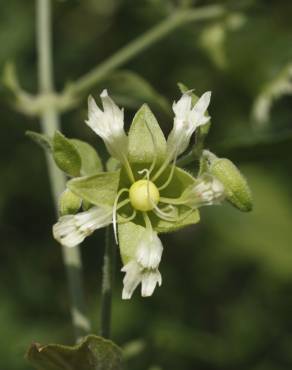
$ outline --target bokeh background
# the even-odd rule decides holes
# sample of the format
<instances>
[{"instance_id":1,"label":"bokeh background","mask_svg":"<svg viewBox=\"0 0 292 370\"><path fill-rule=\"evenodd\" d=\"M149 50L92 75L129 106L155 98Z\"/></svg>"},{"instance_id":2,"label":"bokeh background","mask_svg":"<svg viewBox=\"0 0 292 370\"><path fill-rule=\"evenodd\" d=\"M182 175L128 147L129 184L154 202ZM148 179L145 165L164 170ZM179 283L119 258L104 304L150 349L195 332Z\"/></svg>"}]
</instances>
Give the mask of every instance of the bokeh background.
<instances>
[{"instance_id":1,"label":"bokeh background","mask_svg":"<svg viewBox=\"0 0 292 370\"><path fill-rule=\"evenodd\" d=\"M287 370L292 368L292 194L291 188L292 102L290 95L292 91L292 2L285 0L210 1L196 1L195 6L222 4L230 10L229 15L218 20L186 24L130 61L118 71L112 73L90 92L97 97L103 88L107 87L118 103L126 107L128 125L140 103L147 101L167 134L172 126L171 103L180 96L176 83L181 81L200 94L208 89L213 91L211 108L212 126L206 146L220 156L227 156L237 164L248 179L254 195L254 211L244 215L228 204L201 210L201 224L162 237L165 248L161 269L164 281L151 299L142 299L137 293L131 301L121 301L122 275L117 266L113 308L113 338L120 346L136 339L143 348L139 354L128 361L128 370L164 369L168 370ZM31 341L73 343L73 334L70 322L66 281L59 245L52 239L51 228L55 218L43 151L25 136L25 130L39 130L39 122L15 112L9 104L5 88L2 83L0 101L1 119L0 150L0 333L0 369L25 370L32 368L22 357ZM178 2L165 0L54 0L53 4L54 20L55 71L57 88L61 89L63 84L80 76L126 43L175 11ZM0 70L8 60L15 63L21 84L31 92L36 92L35 5L32 0L1 0L0 25ZM94 329L98 331L101 273L104 234L100 231L88 239L82 248L86 297ZM86 116L86 98L79 107L63 115L62 128L66 135L90 141L106 160L104 146L84 124Z\"/></svg>"}]
</instances>

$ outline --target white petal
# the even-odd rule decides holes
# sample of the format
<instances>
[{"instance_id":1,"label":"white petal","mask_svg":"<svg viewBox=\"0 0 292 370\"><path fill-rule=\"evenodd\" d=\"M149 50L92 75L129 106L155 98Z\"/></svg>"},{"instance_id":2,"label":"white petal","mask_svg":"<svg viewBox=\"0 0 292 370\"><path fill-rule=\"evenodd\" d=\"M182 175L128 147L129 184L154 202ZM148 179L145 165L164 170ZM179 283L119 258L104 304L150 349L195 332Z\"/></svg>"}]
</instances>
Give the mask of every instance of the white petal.
<instances>
[{"instance_id":1,"label":"white petal","mask_svg":"<svg viewBox=\"0 0 292 370\"><path fill-rule=\"evenodd\" d=\"M157 284L161 287L162 282L162 278L160 272L157 270L148 270L150 271L143 272L142 279L142 284L141 295L144 297L148 297L152 295L155 289Z\"/></svg>"},{"instance_id":2,"label":"white petal","mask_svg":"<svg viewBox=\"0 0 292 370\"><path fill-rule=\"evenodd\" d=\"M142 278L142 268L135 262L137 261L130 261L129 263L124 266L121 270L121 271L126 273L126 274L123 280L123 285L124 285L122 293L122 299L129 299L131 298L133 293L136 288L140 283Z\"/></svg>"},{"instance_id":3,"label":"white petal","mask_svg":"<svg viewBox=\"0 0 292 370\"><path fill-rule=\"evenodd\" d=\"M102 111L97 105L92 96L89 96L88 101L88 119L86 123L96 134L102 138L110 154L118 160L123 161L127 154L128 140L124 130L124 116L123 112L113 101L109 96L106 90L104 90L101 95L102 104L104 110Z\"/></svg>"},{"instance_id":4,"label":"white petal","mask_svg":"<svg viewBox=\"0 0 292 370\"><path fill-rule=\"evenodd\" d=\"M154 269L158 267L161 259L163 248L162 244L159 238L155 232L150 232L146 231L143 235L137 247L136 258L138 263L145 268Z\"/></svg>"},{"instance_id":5,"label":"white petal","mask_svg":"<svg viewBox=\"0 0 292 370\"><path fill-rule=\"evenodd\" d=\"M110 208L96 207L92 207L90 210L73 215L69 215L61 217L57 223L53 227L53 232L54 238L58 241L64 246L73 247L81 243L88 235L92 234L95 230L103 227L110 224L112 220L112 211Z\"/></svg>"},{"instance_id":6,"label":"white petal","mask_svg":"<svg viewBox=\"0 0 292 370\"><path fill-rule=\"evenodd\" d=\"M173 159L177 156L184 152L188 146L192 135L195 132L196 128L207 123L210 118L205 115L210 102L211 96L211 92L207 92L202 95L193 108L191 108L191 96L187 94L183 94L178 102L173 104L173 109L175 114L174 121L174 125L172 130L168 138L167 142L168 152L171 159Z\"/></svg>"},{"instance_id":7,"label":"white petal","mask_svg":"<svg viewBox=\"0 0 292 370\"><path fill-rule=\"evenodd\" d=\"M207 91L209 92L205 92L200 98L195 105L192 110L197 112L201 114L202 115L204 115L210 103L211 97L211 91Z\"/></svg>"},{"instance_id":8,"label":"white petal","mask_svg":"<svg viewBox=\"0 0 292 370\"><path fill-rule=\"evenodd\" d=\"M187 114L188 114L191 109L191 104L192 100L190 95L188 94L183 94L181 98L178 101L173 103L173 110L175 114L176 117L183 120L184 119L185 119Z\"/></svg>"},{"instance_id":9,"label":"white petal","mask_svg":"<svg viewBox=\"0 0 292 370\"><path fill-rule=\"evenodd\" d=\"M223 201L225 197L225 190L223 184L213 176L208 174L206 174L197 180L199 181L191 187L187 189L184 196L186 200L186 204L191 207L198 207L206 205L210 205L217 204Z\"/></svg>"}]
</instances>

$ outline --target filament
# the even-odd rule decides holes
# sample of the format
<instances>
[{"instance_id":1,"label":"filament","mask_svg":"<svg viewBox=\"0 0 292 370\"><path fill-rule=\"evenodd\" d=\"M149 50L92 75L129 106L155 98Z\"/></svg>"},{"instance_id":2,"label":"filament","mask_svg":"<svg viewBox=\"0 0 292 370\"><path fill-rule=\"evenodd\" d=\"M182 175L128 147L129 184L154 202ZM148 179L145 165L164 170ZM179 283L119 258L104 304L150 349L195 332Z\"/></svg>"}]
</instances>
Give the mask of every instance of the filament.
<instances>
[{"instance_id":1,"label":"filament","mask_svg":"<svg viewBox=\"0 0 292 370\"><path fill-rule=\"evenodd\" d=\"M125 200L119 204L118 205L118 201L120 197L124 192L128 192L129 190L125 188L122 188L118 193L115 199L113 207L113 212L112 219L114 232L115 240L116 244L118 244L117 231L117 210L125 205L131 201L128 199Z\"/></svg>"}]
</instances>

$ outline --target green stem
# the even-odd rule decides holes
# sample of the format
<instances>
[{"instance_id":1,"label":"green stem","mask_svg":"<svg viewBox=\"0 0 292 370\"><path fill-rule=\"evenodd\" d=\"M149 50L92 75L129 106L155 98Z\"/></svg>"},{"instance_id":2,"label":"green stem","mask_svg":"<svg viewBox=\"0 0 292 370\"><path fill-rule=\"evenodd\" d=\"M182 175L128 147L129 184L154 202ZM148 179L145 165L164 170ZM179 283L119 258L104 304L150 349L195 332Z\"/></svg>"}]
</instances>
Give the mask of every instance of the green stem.
<instances>
[{"instance_id":1,"label":"green stem","mask_svg":"<svg viewBox=\"0 0 292 370\"><path fill-rule=\"evenodd\" d=\"M53 73L51 29L51 4L50 0L37 0L36 4L37 18L37 41L38 63L39 93L43 95L54 93ZM88 333L89 327L89 322L85 314L85 308L82 281L82 268L79 247L71 248L62 247L62 253L67 275L69 290L71 301L71 312L75 335L77 340L82 336ZM64 191L66 184L66 180L64 174L56 167L51 155L47 152L46 156L48 167L49 176L56 212L58 214L58 199L60 194ZM55 108L50 106L42 112L41 119L41 127L43 132L47 135L52 136L56 130L60 129L59 115Z\"/></svg>"},{"instance_id":2,"label":"green stem","mask_svg":"<svg viewBox=\"0 0 292 370\"><path fill-rule=\"evenodd\" d=\"M101 323L100 331L100 335L105 338L110 338L111 324L112 298L112 290L114 277L115 255L115 245L112 238L112 233L111 226L106 227L106 234L105 247L103 267L102 274L102 283L101 304L101 308L100 325Z\"/></svg>"},{"instance_id":3,"label":"green stem","mask_svg":"<svg viewBox=\"0 0 292 370\"><path fill-rule=\"evenodd\" d=\"M157 42L170 33L182 25L189 22L216 18L223 15L225 12L224 7L215 5L213 6L208 6L195 9L179 9L172 15L142 35L137 37L136 39L118 51L105 61L76 81L70 84L70 87L64 91L64 95L77 95L85 93L104 78L108 73L119 67L129 60L143 51L150 46Z\"/></svg>"}]
</instances>

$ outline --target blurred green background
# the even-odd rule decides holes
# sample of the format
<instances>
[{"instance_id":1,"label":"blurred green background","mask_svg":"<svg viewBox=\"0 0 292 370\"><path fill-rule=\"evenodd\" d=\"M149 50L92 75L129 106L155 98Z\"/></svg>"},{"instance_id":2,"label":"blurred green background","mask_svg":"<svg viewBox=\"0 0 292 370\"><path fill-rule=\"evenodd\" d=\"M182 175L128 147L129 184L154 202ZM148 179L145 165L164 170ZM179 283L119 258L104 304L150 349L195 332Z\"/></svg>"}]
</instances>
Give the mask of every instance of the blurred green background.
<instances>
[{"instance_id":1,"label":"blurred green background","mask_svg":"<svg viewBox=\"0 0 292 370\"><path fill-rule=\"evenodd\" d=\"M239 166L248 179L254 194L254 212L245 215L227 205L202 209L200 224L162 237L165 250L161 266L164 282L151 299L143 299L137 294L129 301L121 301L122 274L117 266L113 308L113 338L120 346L135 339L144 341L144 350L128 362L128 370L159 370L287 370L292 368L292 193L291 186L292 108L290 95L292 91L292 3L288 0L210 1L194 1L196 7L219 3L229 9L228 15L212 21L186 24L133 59L93 89L91 93L97 97L103 88L108 88L115 100L126 108L128 125L140 103L147 100L167 134L172 126L171 103L180 96L176 84L179 80L200 94L208 89L213 91L211 107L212 127L207 146L218 155L227 156ZM9 105L5 88L1 84L0 185L0 234L1 238L0 281L0 368L12 370L32 369L22 357L31 341L73 343L73 334L70 322L66 280L61 258L61 249L52 237L51 228L55 218L43 152L25 136L25 130L39 130L38 121L15 112ZM165 0L54 0L53 5L56 86L61 89L63 84L80 76L122 46L175 11L178 2ZM0 70L7 60L14 61L22 86L33 92L37 92L35 37L35 3L31 0L1 0L0 25ZM85 271L84 279L89 313L97 332L98 326L103 240L103 232L95 233L81 248ZM86 116L86 98L80 107L64 115L62 125L64 134L91 142L106 159L103 145L84 124Z\"/></svg>"}]
</instances>

